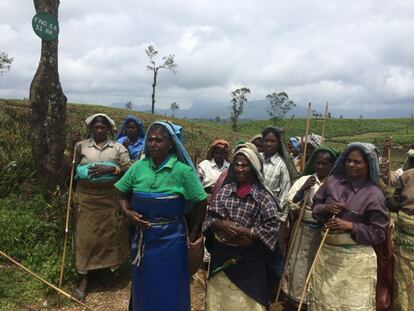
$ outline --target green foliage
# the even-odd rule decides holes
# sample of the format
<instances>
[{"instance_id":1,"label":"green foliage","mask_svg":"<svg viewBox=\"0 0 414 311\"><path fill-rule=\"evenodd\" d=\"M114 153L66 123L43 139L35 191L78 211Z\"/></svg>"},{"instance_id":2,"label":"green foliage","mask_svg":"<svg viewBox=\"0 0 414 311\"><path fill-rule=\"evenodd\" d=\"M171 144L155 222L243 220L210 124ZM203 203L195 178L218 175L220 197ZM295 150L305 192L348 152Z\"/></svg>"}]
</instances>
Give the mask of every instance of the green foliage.
<instances>
[{"instance_id":1,"label":"green foliage","mask_svg":"<svg viewBox=\"0 0 414 311\"><path fill-rule=\"evenodd\" d=\"M13 62L13 58L8 56L9 55L3 52L0 52L0 76L2 75L6 72L10 70L11 64Z\"/></svg>"},{"instance_id":2,"label":"green foliage","mask_svg":"<svg viewBox=\"0 0 414 311\"><path fill-rule=\"evenodd\" d=\"M280 92L278 93L274 92L274 93L267 95L266 98L269 102L269 106L267 110L271 119L275 125L282 119L283 119L287 112L288 112L297 105L293 102L293 101L289 99L288 94L285 92Z\"/></svg>"}]
</instances>

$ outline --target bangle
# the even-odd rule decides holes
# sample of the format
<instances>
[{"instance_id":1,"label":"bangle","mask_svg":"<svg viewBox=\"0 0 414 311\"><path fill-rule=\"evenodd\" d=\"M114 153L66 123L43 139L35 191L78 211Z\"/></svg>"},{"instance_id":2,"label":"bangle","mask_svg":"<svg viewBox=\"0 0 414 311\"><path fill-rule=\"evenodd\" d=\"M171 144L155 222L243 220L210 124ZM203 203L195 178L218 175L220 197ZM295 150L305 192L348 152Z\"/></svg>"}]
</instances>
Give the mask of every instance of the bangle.
<instances>
[{"instance_id":1,"label":"bangle","mask_svg":"<svg viewBox=\"0 0 414 311\"><path fill-rule=\"evenodd\" d=\"M116 166L115 169L116 170L112 173L115 175L120 175L121 174L121 170L120 167Z\"/></svg>"}]
</instances>

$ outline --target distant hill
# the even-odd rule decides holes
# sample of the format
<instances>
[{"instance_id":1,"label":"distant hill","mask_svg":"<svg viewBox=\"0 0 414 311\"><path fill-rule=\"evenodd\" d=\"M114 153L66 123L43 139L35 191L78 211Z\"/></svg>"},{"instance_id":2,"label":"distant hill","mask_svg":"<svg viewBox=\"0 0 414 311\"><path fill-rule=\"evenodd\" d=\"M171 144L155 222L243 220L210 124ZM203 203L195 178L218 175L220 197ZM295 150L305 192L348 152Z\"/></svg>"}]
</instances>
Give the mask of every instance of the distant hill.
<instances>
[{"instance_id":1,"label":"distant hill","mask_svg":"<svg viewBox=\"0 0 414 311\"><path fill-rule=\"evenodd\" d=\"M175 117L179 118L200 119L213 119L219 116L222 120L230 118L230 103L217 103L199 102L186 109L180 109L175 112ZM338 109L334 104L330 104L330 110L334 117L352 118L358 119L361 116L366 119L381 118L409 118L414 112L414 106L406 109L394 109L391 105L389 108L367 112L362 112L356 109L352 110ZM269 116L267 112L268 102L267 100L252 100L245 105L244 112L241 117L242 119L257 120L262 120L269 119ZM307 107L301 104L297 104L295 108L287 114L286 118L288 118L294 113L296 118L306 117ZM151 110L150 105L133 105L133 111L150 112ZM156 113L162 115L171 116L172 112L170 109L156 108ZM118 108L125 108L125 103L114 103L109 106L111 107ZM317 112L322 113L324 112L320 108Z\"/></svg>"}]
</instances>

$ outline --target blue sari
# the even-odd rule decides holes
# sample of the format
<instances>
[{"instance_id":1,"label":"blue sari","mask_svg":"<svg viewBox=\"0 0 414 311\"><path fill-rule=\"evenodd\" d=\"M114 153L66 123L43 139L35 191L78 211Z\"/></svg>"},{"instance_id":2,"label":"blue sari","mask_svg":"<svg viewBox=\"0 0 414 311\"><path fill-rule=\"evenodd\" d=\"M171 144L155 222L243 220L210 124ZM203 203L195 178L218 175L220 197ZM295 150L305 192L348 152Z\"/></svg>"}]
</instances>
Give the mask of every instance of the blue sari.
<instances>
[{"instance_id":1,"label":"blue sari","mask_svg":"<svg viewBox=\"0 0 414 311\"><path fill-rule=\"evenodd\" d=\"M165 310L190 311L190 295L188 261L188 247L186 235L186 227L184 215L185 209L185 200L180 196L158 193L150 193L134 192L131 203L133 210L140 214L151 223L151 227L145 230L135 227L132 234L131 243L132 269L132 290L130 306L130 310L137 311L161 311Z\"/></svg>"}]
</instances>

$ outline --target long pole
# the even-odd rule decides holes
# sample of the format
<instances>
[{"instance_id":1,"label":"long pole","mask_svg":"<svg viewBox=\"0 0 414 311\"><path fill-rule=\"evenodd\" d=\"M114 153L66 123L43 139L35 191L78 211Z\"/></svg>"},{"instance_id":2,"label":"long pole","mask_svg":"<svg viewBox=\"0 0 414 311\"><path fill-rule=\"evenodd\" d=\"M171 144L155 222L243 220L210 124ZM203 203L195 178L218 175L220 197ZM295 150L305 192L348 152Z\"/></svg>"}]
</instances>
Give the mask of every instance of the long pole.
<instances>
[{"instance_id":1,"label":"long pole","mask_svg":"<svg viewBox=\"0 0 414 311\"><path fill-rule=\"evenodd\" d=\"M292 123L295 116L295 114L293 114L289 122L287 127L286 128L285 133L287 134L290 129Z\"/></svg>"},{"instance_id":2,"label":"long pole","mask_svg":"<svg viewBox=\"0 0 414 311\"><path fill-rule=\"evenodd\" d=\"M308 105L307 118L306 122L305 135L305 139L304 146L302 151L303 151L301 159L301 171L302 173L305 167L306 157L307 147L308 137L308 133L310 125L311 106L311 104L309 101Z\"/></svg>"},{"instance_id":3,"label":"long pole","mask_svg":"<svg viewBox=\"0 0 414 311\"><path fill-rule=\"evenodd\" d=\"M323 144L325 137L325 132L327 121L328 111L329 105L327 101L325 109L324 119L323 123L321 136L322 136L321 140L321 144Z\"/></svg>"},{"instance_id":4,"label":"long pole","mask_svg":"<svg viewBox=\"0 0 414 311\"><path fill-rule=\"evenodd\" d=\"M305 195L303 203L297 220L295 224L295 228L293 232L292 239L291 237L290 242L283 271L279 284L277 291L275 300L274 304L276 304L278 301L281 290L283 280L287 269L290 258L293 252L294 247L296 240L297 235L299 231L300 224L302 220L306 206L306 204L309 198L309 191L307 191Z\"/></svg>"},{"instance_id":5,"label":"long pole","mask_svg":"<svg viewBox=\"0 0 414 311\"><path fill-rule=\"evenodd\" d=\"M320 253L325 241L327 236L329 232L329 227L324 234L320 244L316 253L310 269L306 279L302 293L301 300L299 305L297 311L300 311L304 300L305 295L311 276L316 265L316 263ZM335 216L331 217L334 218L335 218Z\"/></svg>"},{"instance_id":6,"label":"long pole","mask_svg":"<svg viewBox=\"0 0 414 311\"><path fill-rule=\"evenodd\" d=\"M60 293L65 296L76 302L89 310L95 310L82 302L54 285L45 280L16 261L12 258L6 254L4 252L0 251L0 255L4 257L10 261L14 264L28 273L48 286L52 288Z\"/></svg>"},{"instance_id":7,"label":"long pole","mask_svg":"<svg viewBox=\"0 0 414 311\"><path fill-rule=\"evenodd\" d=\"M389 140L388 153L388 186L391 187L391 150L392 142L392 138L390 135Z\"/></svg>"},{"instance_id":8,"label":"long pole","mask_svg":"<svg viewBox=\"0 0 414 311\"><path fill-rule=\"evenodd\" d=\"M66 253L68 235L69 227L69 220L71 204L71 200L73 183L74 169L75 165L76 153L77 145L75 144L73 152L72 164L71 171L69 188L68 193L68 198L67 209L66 218L65 229L64 238L63 251L61 265L59 283L59 288L61 288L63 282L64 268ZM58 290L57 299L57 308L60 309L60 294Z\"/></svg>"}]
</instances>

